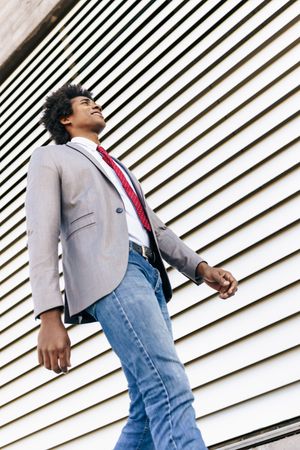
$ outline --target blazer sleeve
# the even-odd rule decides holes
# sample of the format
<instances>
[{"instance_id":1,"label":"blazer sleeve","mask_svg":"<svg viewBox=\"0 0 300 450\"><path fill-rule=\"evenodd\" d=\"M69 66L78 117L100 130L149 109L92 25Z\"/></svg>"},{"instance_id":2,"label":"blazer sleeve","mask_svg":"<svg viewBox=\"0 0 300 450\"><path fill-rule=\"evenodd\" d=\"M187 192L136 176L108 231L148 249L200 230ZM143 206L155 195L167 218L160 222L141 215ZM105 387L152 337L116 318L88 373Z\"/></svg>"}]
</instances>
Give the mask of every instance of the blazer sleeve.
<instances>
[{"instance_id":1,"label":"blazer sleeve","mask_svg":"<svg viewBox=\"0 0 300 450\"><path fill-rule=\"evenodd\" d=\"M59 173L57 168L51 157L51 151L46 147L38 147L32 154L29 163L27 177L27 186L25 198L26 226L27 235L28 239L27 244L29 259L29 275L32 293L35 320L40 319L40 314L45 311L54 308L64 309L59 283L58 254L58 246L60 230L61 194Z\"/></svg>"},{"instance_id":2,"label":"blazer sleeve","mask_svg":"<svg viewBox=\"0 0 300 450\"><path fill-rule=\"evenodd\" d=\"M150 207L145 198L148 215L150 217L162 256L164 260L179 271L196 284L199 285L204 281L202 276L196 274L196 269L199 263L206 261L182 241L170 228L165 225L154 211Z\"/></svg>"}]
</instances>

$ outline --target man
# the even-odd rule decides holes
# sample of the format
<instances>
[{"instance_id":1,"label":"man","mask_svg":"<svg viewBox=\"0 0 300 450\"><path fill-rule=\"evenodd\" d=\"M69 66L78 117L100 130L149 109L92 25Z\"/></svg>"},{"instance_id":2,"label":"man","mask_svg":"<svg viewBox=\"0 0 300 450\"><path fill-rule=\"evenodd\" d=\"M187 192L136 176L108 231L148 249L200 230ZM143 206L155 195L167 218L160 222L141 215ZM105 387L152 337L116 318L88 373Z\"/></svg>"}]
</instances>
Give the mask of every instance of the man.
<instances>
[{"instance_id":1,"label":"man","mask_svg":"<svg viewBox=\"0 0 300 450\"><path fill-rule=\"evenodd\" d=\"M42 320L38 337L38 362L55 373L68 372L71 342L61 319L61 310L64 310L64 322L81 324L98 321L113 349L118 356L127 379L131 402L128 419L114 450L150 449L167 450L171 449L202 450L206 448L196 422L193 405L194 397L182 363L179 359L174 345L171 322L166 304L171 299L172 291L162 258L198 285L204 282L219 292L219 297L225 299L235 294L238 284L230 272L211 266L192 250L169 228L165 225L148 205L138 180L118 159L112 158L100 144L99 135L106 125L101 108L93 99L92 94L81 86L67 84L46 98L42 121L56 144L35 149L30 160L25 204L28 240L29 264L35 319ZM62 245L62 259L66 301L62 301L59 284L58 253L59 237Z\"/></svg>"}]
</instances>

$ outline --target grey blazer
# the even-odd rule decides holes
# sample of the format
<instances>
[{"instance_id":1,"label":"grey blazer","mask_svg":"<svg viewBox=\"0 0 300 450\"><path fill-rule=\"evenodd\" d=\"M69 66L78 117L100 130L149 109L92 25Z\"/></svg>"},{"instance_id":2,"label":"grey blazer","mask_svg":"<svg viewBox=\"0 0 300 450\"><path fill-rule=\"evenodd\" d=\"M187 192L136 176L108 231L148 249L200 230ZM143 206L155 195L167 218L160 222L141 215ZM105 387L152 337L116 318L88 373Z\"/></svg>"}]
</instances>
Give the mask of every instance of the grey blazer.
<instances>
[{"instance_id":1,"label":"grey blazer","mask_svg":"<svg viewBox=\"0 0 300 450\"><path fill-rule=\"evenodd\" d=\"M64 311L64 323L86 323L96 321L84 309L116 288L124 276L127 268L129 248L128 241L128 231L124 205L119 193L107 176L100 163L95 159L79 144L69 142L63 145L50 145L36 148L30 158L27 177L27 187L25 199L27 242L29 258L29 274L32 293L35 320L40 319L40 314L47 310L59 307ZM115 158L129 174L150 221L153 232L149 233L151 243L156 255L156 268L160 274L166 301L172 298L172 288L162 258L198 285L204 280L195 274L196 267L203 259L191 249L169 228L162 222L147 203L140 184L132 172ZM63 301L59 283L58 252L59 239L62 247L62 265L65 288Z\"/></svg>"}]
</instances>

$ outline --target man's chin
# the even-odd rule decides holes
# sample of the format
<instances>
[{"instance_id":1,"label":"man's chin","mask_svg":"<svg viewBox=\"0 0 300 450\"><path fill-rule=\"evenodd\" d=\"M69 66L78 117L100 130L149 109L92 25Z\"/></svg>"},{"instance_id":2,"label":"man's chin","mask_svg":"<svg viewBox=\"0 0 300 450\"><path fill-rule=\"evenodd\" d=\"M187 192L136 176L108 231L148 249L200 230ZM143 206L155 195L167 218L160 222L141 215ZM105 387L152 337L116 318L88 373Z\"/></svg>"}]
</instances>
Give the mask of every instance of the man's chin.
<instances>
[{"instance_id":1,"label":"man's chin","mask_svg":"<svg viewBox=\"0 0 300 450\"><path fill-rule=\"evenodd\" d=\"M106 124L104 120L102 124L101 122L101 126L100 123L95 126L93 131L94 131L99 134L103 131L106 126Z\"/></svg>"}]
</instances>

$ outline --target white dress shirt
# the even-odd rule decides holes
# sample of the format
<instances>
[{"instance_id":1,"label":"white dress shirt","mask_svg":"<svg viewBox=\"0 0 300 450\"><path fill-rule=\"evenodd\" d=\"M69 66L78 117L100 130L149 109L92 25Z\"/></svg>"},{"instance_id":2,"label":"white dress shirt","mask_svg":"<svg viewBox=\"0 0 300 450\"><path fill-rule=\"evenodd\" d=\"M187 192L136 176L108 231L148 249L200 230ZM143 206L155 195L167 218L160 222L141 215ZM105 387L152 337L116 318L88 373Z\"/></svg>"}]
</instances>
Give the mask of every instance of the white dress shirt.
<instances>
[{"instance_id":1,"label":"white dress shirt","mask_svg":"<svg viewBox=\"0 0 300 450\"><path fill-rule=\"evenodd\" d=\"M97 149L97 145L92 140L82 137L75 137L70 140L79 144L93 156L99 162L118 191L124 204L126 215L129 237L129 239L141 245L150 246L150 240L147 231L143 226L136 211L136 210L126 192L119 178L113 169L104 161L102 156ZM118 163L118 166L121 170L134 191L136 192L130 178L120 165Z\"/></svg>"}]
</instances>

